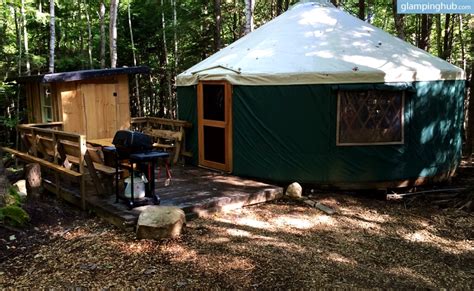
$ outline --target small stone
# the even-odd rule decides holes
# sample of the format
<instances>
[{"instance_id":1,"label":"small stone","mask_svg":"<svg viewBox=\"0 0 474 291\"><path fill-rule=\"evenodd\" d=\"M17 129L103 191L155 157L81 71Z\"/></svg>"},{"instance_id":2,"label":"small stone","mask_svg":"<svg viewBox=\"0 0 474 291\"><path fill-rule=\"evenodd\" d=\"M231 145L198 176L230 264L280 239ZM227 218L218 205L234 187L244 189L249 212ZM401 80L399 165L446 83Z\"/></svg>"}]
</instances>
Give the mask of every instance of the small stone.
<instances>
[{"instance_id":1,"label":"small stone","mask_svg":"<svg viewBox=\"0 0 474 291\"><path fill-rule=\"evenodd\" d=\"M295 182L294 182L287 187L285 194L286 195L292 198L301 198L302 194L302 187L299 183Z\"/></svg>"},{"instance_id":2,"label":"small stone","mask_svg":"<svg viewBox=\"0 0 474 291\"><path fill-rule=\"evenodd\" d=\"M16 236L14 235L10 235L9 238L10 241L16 240Z\"/></svg>"},{"instance_id":3,"label":"small stone","mask_svg":"<svg viewBox=\"0 0 474 291\"><path fill-rule=\"evenodd\" d=\"M146 270L143 272L145 275L148 275L156 273L156 269L155 268L151 268Z\"/></svg>"},{"instance_id":4,"label":"small stone","mask_svg":"<svg viewBox=\"0 0 474 291\"><path fill-rule=\"evenodd\" d=\"M85 270L93 270L97 269L97 265L95 264L89 263L87 264L82 264L80 265L80 269Z\"/></svg>"},{"instance_id":5,"label":"small stone","mask_svg":"<svg viewBox=\"0 0 474 291\"><path fill-rule=\"evenodd\" d=\"M18 193L20 196L21 197L25 197L27 196L26 181L27 180L21 179L23 180L18 180L17 182L12 185L17 188L18 192Z\"/></svg>"}]
</instances>

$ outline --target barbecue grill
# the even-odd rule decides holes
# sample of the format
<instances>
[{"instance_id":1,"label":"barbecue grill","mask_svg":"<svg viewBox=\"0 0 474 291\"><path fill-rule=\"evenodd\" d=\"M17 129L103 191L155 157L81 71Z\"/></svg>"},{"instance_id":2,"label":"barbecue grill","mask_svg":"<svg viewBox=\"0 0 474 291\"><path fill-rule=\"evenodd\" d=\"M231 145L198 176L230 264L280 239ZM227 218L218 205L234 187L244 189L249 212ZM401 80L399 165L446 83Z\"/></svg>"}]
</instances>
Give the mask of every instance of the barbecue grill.
<instances>
[{"instance_id":1,"label":"barbecue grill","mask_svg":"<svg viewBox=\"0 0 474 291\"><path fill-rule=\"evenodd\" d=\"M112 142L116 148L117 154L119 159L129 159L131 154L140 153L144 153L149 152L153 150L153 142L151 137L141 132L128 130L118 130L115 135Z\"/></svg>"},{"instance_id":2,"label":"barbecue grill","mask_svg":"<svg viewBox=\"0 0 474 291\"><path fill-rule=\"evenodd\" d=\"M113 139L114 147L108 147L104 150L114 152L116 171L116 202L119 202L119 199L124 199L130 208L147 202L148 200L144 199L140 200L134 198L134 178L134 165L137 164L139 168L148 165L147 174L147 180L149 181L146 193L148 197L152 197L155 204L159 204L160 200L159 196L154 194L155 186L154 171L156 162L160 159L165 159L165 165L168 180L171 176L168 166L167 158L169 157L169 153L153 149L153 142L151 137L141 132L126 130L118 130ZM119 172L119 168L125 168L130 170L131 195L130 199L119 195L118 182ZM124 161L128 161L128 163L124 163Z\"/></svg>"}]
</instances>

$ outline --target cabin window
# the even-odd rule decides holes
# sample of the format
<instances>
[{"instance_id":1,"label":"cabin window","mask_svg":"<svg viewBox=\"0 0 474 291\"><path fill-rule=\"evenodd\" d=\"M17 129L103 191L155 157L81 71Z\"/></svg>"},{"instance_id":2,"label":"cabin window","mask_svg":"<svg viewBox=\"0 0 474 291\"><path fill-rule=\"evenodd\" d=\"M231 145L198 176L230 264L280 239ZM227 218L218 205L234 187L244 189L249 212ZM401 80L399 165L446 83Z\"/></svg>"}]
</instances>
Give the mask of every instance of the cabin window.
<instances>
[{"instance_id":1,"label":"cabin window","mask_svg":"<svg viewBox=\"0 0 474 291\"><path fill-rule=\"evenodd\" d=\"M42 117L42 121L45 122L52 122L53 120L52 96L51 91L51 86L48 84L43 84L42 83L40 92L41 96Z\"/></svg>"},{"instance_id":2,"label":"cabin window","mask_svg":"<svg viewBox=\"0 0 474 291\"><path fill-rule=\"evenodd\" d=\"M373 90L365 91L346 91L342 90L338 92L337 133L337 145L361 145L394 144L403 144L404 140L403 118L404 102L404 91L377 91Z\"/></svg>"}]
</instances>

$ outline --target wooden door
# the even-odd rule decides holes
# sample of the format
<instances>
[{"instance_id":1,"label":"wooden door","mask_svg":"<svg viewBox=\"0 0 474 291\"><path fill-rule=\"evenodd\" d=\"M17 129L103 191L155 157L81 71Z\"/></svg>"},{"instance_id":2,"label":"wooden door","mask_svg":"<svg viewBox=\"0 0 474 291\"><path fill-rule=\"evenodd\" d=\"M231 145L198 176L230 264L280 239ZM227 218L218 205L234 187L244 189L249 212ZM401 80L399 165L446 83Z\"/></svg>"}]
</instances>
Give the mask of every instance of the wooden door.
<instances>
[{"instance_id":1,"label":"wooden door","mask_svg":"<svg viewBox=\"0 0 474 291\"><path fill-rule=\"evenodd\" d=\"M200 82L198 85L198 124L199 146L199 165L203 167L230 172L232 171L232 88L230 84L226 82L219 82Z\"/></svg>"},{"instance_id":2,"label":"wooden door","mask_svg":"<svg viewBox=\"0 0 474 291\"><path fill-rule=\"evenodd\" d=\"M117 83L105 83L101 84L82 84L81 89L84 104L85 104L84 116L87 139L93 139L108 138L113 137L118 127L117 120L117 108L118 104L117 97Z\"/></svg>"}]
</instances>

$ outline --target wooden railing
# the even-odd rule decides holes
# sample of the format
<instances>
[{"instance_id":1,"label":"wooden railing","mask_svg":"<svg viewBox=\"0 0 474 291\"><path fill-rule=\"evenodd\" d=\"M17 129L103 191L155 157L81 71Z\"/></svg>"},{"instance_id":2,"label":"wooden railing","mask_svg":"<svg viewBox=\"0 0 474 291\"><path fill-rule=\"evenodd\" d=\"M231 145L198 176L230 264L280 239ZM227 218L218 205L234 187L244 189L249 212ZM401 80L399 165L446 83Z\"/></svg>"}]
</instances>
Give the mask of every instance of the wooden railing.
<instances>
[{"instance_id":1,"label":"wooden railing","mask_svg":"<svg viewBox=\"0 0 474 291\"><path fill-rule=\"evenodd\" d=\"M26 127L31 127L40 128L57 130L62 131L64 127L63 126L63 122L52 122L48 123L38 123L22 124L17 126Z\"/></svg>"},{"instance_id":2,"label":"wooden railing","mask_svg":"<svg viewBox=\"0 0 474 291\"><path fill-rule=\"evenodd\" d=\"M174 151L173 162L174 164L178 161L180 156L185 156L192 157L192 153L185 149L186 141L186 130L192 127L191 123L186 121L152 117L139 117L131 119L131 129L141 131L153 137L154 141L154 146L168 151Z\"/></svg>"},{"instance_id":3,"label":"wooden railing","mask_svg":"<svg viewBox=\"0 0 474 291\"><path fill-rule=\"evenodd\" d=\"M53 124L24 124L16 126L23 145L22 151L4 147L1 150L27 162L37 163L46 168L54 173L54 177L50 184L45 184L45 188L54 193L59 197L66 197L62 194L68 194L66 188L61 186L64 176L70 177L79 184L80 205L85 209L85 201L86 197L84 173L85 173L85 162L87 158L86 136L82 135L45 128L41 127L59 127L63 125L59 123ZM69 162L68 157L77 160L78 168L73 168Z\"/></svg>"}]
</instances>

